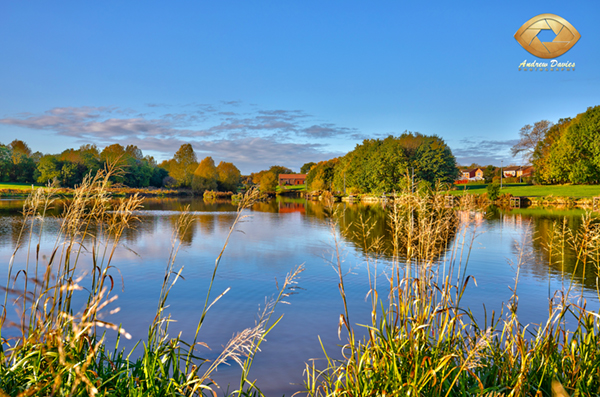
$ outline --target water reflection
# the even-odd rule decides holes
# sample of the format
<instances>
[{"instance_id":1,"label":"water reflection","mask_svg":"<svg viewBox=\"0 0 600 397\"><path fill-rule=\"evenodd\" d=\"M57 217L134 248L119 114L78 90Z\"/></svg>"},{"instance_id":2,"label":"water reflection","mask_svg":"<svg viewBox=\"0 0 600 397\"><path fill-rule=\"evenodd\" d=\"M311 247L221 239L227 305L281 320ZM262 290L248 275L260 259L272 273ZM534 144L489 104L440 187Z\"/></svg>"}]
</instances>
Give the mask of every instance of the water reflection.
<instances>
[{"instance_id":1,"label":"water reflection","mask_svg":"<svg viewBox=\"0 0 600 397\"><path fill-rule=\"evenodd\" d=\"M291 299L291 305L278 309L286 315L270 336L257 360L251 376L259 379L261 389L268 395L290 395L301 388L303 364L309 359L323 356L318 335L331 354L337 352L337 324L342 308L338 293L337 276L323 259L331 242L327 222L332 213L320 202L310 202L300 198L279 198L271 201L256 203L251 209L250 216L233 235L217 275L215 292L232 288L209 313L201 339L214 349L210 352L202 351L204 355L218 354L218 347L225 344L232 334L252 325L258 304L264 302L264 297L275 291L275 279L281 280L293 266L305 263L307 268L300 281L304 291ZM172 291L169 310L176 321L170 330L174 336L182 331L184 340L194 331L215 259L219 253L235 217L236 206L227 201L206 202L200 199L146 199L135 227L124 232L125 249L116 251L114 262L123 276L126 288L117 301L123 310L111 320L121 324L138 339L143 338L153 317L171 245L171 235L181 210L189 206L195 221L183 237L184 245L176 262L184 266L184 277ZM595 291L595 269L575 269L575 252L567 246L564 264L550 263L547 249L554 223L566 219L568 229L574 231L581 225L581 212L536 211L523 209L510 211L489 208L485 211L464 211L454 213L456 225L469 224L478 235L470 260L468 272L476 277L479 286L469 286L464 302L475 310L484 302L488 308L498 310L511 294L508 286L514 285L515 270L506 260L516 261L519 254L519 242L525 241L524 248L531 254L523 269L521 312L523 321L537 321L547 306L548 286L561 287L563 270L568 280L573 275L589 291ZM384 250L391 253L391 232L387 224L389 206L380 204L338 203L334 213L340 228L349 230L345 235L346 261L354 270L348 277L347 294L354 321L368 324L371 306L363 300L369 288L364 265L364 244L357 236L361 217L374 223L369 239L383 238ZM23 204L23 200L2 200L0 204L0 272L4 272L22 228L22 219L18 212ZM60 218L49 218L44 226L49 235L42 245L41 253L47 253L60 224ZM225 384L237 381L238 368L219 369L219 379ZM65 202L58 202L52 214L58 217ZM458 236L448 232L448 246Z\"/></svg>"},{"instance_id":2,"label":"water reflection","mask_svg":"<svg viewBox=\"0 0 600 397\"><path fill-rule=\"evenodd\" d=\"M596 289L597 269L595 265L585 267L576 265L577 254L568 240L582 225L583 210L519 209L507 210L491 206L482 211L456 211L457 223L469 223L480 230L485 222L488 229L518 230L523 234L531 235L525 248L516 243L511 244L511 254L516 255L524 248L529 258L526 262L527 271L539 278L560 277L568 280L572 277L577 283L581 283L588 289ZM124 231L123 241L129 246L133 246L165 229L172 230L177 221L180 212L187 207L194 215L194 223L182 237L184 245L190 247L196 239L215 234L216 229L228 227L235 217L237 206L229 200L206 201L192 198L147 198L143 204L144 210L140 217L141 221ZM377 238L382 238L382 252L391 256L392 248L392 238L389 226L389 203L347 203L336 203L333 215L348 242L361 252ZM284 217L271 220L276 224L287 221L286 216L298 216L325 222L332 214L323 203L299 198L277 197L277 199L255 203L251 208L252 212L279 214ZM28 235L30 225L24 225L21 214L24 199L5 199L0 201L0 248L15 247L21 234ZM47 231L57 230L60 223L60 215L69 200L57 200L47 214L51 217L45 220ZM359 237L361 219L373 226L365 244ZM556 230L563 228L567 235L562 242L556 241ZM551 244L555 254L550 257Z\"/></svg>"},{"instance_id":3,"label":"water reflection","mask_svg":"<svg viewBox=\"0 0 600 397\"><path fill-rule=\"evenodd\" d=\"M525 249L529 259L526 263L528 271L540 279L559 278L567 285L572 280L590 290L596 290L597 268L597 258L591 258L585 269L581 261L577 262L577 253L572 244L572 237L581 231L583 217L586 213L585 210L525 209L501 210L497 208L489 207L486 214L487 221L491 224L506 228L517 228L530 235ZM521 248L515 245L513 250L514 254Z\"/></svg>"}]
</instances>

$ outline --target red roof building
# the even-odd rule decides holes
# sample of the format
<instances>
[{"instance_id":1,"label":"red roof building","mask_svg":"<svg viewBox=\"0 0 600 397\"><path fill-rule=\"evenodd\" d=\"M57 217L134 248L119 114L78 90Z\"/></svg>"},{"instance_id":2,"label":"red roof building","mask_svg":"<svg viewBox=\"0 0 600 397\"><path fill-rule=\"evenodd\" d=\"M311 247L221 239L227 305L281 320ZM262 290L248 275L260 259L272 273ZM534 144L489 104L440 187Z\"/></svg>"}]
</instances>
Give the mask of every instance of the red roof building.
<instances>
[{"instance_id":1,"label":"red roof building","mask_svg":"<svg viewBox=\"0 0 600 397\"><path fill-rule=\"evenodd\" d=\"M285 185L301 185L305 184L307 174L280 174L279 177L279 184L280 186Z\"/></svg>"}]
</instances>

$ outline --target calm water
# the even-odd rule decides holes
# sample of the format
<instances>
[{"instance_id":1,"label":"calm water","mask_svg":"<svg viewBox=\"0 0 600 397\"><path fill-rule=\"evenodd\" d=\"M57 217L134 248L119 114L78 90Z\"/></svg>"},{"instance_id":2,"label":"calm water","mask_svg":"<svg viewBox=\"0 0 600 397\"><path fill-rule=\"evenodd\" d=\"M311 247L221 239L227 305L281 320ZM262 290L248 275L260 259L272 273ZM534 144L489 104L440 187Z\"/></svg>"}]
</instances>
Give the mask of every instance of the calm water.
<instances>
[{"instance_id":1,"label":"calm water","mask_svg":"<svg viewBox=\"0 0 600 397\"><path fill-rule=\"evenodd\" d=\"M308 359L324 357L318 337L322 340L329 354L339 357L338 318L343 309L337 286L337 276L330 263L333 240L323 207L317 203L289 199L255 205L233 235L220 266L213 292L215 297L227 288L232 288L209 312L200 337L212 350L202 348L199 355L214 359L233 334L253 325L260 305L277 292L275 279L281 281L293 267L303 264L306 268L298 283L304 289L289 298L290 305L280 305L276 313L285 316L268 337L254 363L251 375L267 396L290 395L302 388L303 370ZM137 340L146 338L148 327L154 316L160 289L171 246L172 229L183 206L189 204L194 214L194 223L184 238L184 244L177 258L177 265L184 265L184 279L177 282L169 298L169 311L174 320L169 329L171 336L181 332L184 340L192 340L201 311L213 266L235 216L236 207L227 203L206 204L202 200L148 199L140 216L141 221L134 230L128 230L113 262L123 275L124 285L116 303L122 310L108 319L122 325ZM595 270L587 268L586 277L567 263L563 268L549 267L543 247L544 237L552 223L566 216L570 227L578 227L582 212L518 210L513 212L459 213L458 220L474 219L476 226L467 232L476 234L467 272L476 278L477 286L471 283L463 302L479 316L484 305L489 310L499 310L510 297L516 270L511 261L516 263L519 243L524 246L529 258L522 268L519 286L519 308L522 321L537 323L546 319L549 292L561 287L563 274L569 279L574 276L580 290L590 301L595 302ZM351 238L343 241L344 269L351 270L346 279L351 323L367 324L369 320L369 304L365 302L368 284L364 254ZM24 202L17 200L2 200L0 204L0 274L5 274L21 225L19 211ZM381 205L340 205L347 210L339 223L344 227L362 215L377 223L374 230L377 235L386 235L385 221L386 211ZM233 390L237 387L240 369L233 365L220 367L215 379L224 387L230 382ZM42 250L48 255L59 218L47 224ZM16 263L25 261L22 255L17 257ZM386 268L384 260L379 270Z\"/></svg>"}]
</instances>

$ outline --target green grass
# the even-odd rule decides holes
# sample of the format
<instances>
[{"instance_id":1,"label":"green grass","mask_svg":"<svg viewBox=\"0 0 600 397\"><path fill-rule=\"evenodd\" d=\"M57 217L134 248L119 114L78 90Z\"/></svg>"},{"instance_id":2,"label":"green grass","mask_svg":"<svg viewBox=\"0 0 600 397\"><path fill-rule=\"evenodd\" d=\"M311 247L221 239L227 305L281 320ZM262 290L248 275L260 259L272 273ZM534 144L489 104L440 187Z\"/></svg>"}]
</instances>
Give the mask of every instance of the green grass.
<instances>
[{"instance_id":1,"label":"green grass","mask_svg":"<svg viewBox=\"0 0 600 397\"><path fill-rule=\"evenodd\" d=\"M515 184L504 184L500 194L509 193L515 196L540 197L548 196L581 198L584 197L592 197L600 195L600 185L537 185ZM466 191L471 194L481 194L487 192L487 184L473 184L471 185L457 185L458 190L450 192L451 194L462 195Z\"/></svg>"},{"instance_id":2,"label":"green grass","mask_svg":"<svg viewBox=\"0 0 600 397\"><path fill-rule=\"evenodd\" d=\"M8 189L19 190L31 190L32 184L28 183L8 182L4 182L6 183L0 183L0 190ZM37 184L33 184L34 187L39 187L42 185Z\"/></svg>"},{"instance_id":3,"label":"green grass","mask_svg":"<svg viewBox=\"0 0 600 397\"><path fill-rule=\"evenodd\" d=\"M306 189L305 185L304 184L302 185L295 185L281 186L277 186L276 191L276 192L287 191L305 191Z\"/></svg>"},{"instance_id":4,"label":"green grass","mask_svg":"<svg viewBox=\"0 0 600 397\"><path fill-rule=\"evenodd\" d=\"M444 209L444 201L433 195L405 193L403 203L393 202L387 216L394 252L382 252L381 240L369 238L375 224L370 220L357 219L355 234L365 252L370 288L366 298L372 306L370 323L365 325L367 336L357 339L352 321L353 316L346 304L345 277L342 268L343 254L337 227L332 219L333 253L331 262L339 277L339 289L343 305L339 320L338 333L346 336L343 360L335 360L326 355L325 365L307 364L305 384L310 397L351 396L581 396L600 395L600 317L596 311L588 310L577 289L575 279L566 280L563 288L555 292L547 307L547 318L539 324L521 323L518 290L521 269L527 258L526 247L515 243L514 284L500 312L486 311L483 317L476 318L462 302L463 292L477 282L469 275L468 261L476 234L472 233L474 216L457 220L455 211ZM548 254L548 266L560 266L567 245L577 249L576 267L594 269L597 276L600 263L600 231L596 219L586 212L577 231L570 231L565 220L558 220L549 231L549 239L541 243ZM378 277L377 264L383 253L392 254L393 262L383 264L387 278ZM600 297L590 297L596 307ZM468 203L461 210L472 209Z\"/></svg>"}]
</instances>

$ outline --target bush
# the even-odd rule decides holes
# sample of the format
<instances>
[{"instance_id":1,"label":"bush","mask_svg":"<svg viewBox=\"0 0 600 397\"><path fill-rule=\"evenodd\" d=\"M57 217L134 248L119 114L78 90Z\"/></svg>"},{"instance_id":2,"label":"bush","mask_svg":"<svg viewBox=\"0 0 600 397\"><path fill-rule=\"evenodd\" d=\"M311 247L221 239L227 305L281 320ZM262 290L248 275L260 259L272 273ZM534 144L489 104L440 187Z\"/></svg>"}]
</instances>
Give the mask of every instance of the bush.
<instances>
[{"instance_id":1,"label":"bush","mask_svg":"<svg viewBox=\"0 0 600 397\"><path fill-rule=\"evenodd\" d=\"M489 200L494 201L498 199L500 192L500 184L496 182L493 182L487 186L487 193Z\"/></svg>"}]
</instances>

